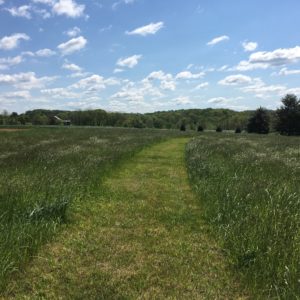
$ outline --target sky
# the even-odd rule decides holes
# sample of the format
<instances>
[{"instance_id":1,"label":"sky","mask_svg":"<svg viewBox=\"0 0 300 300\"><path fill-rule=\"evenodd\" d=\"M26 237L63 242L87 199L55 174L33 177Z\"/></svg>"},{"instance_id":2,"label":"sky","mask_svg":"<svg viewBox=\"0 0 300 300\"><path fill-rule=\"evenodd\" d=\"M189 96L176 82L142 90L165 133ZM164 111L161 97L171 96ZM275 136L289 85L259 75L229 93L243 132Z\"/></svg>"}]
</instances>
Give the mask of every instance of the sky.
<instances>
[{"instance_id":1,"label":"sky","mask_svg":"<svg viewBox=\"0 0 300 300\"><path fill-rule=\"evenodd\" d=\"M66 110L104 109L108 111L135 112L143 113L156 111L197 108L227 108L239 111L263 107L274 109L280 106L280 100L287 92L300 96L300 0L253 0L249 1L233 0L46 0L0 0L0 110L19 113L38 108Z\"/></svg>"}]
</instances>

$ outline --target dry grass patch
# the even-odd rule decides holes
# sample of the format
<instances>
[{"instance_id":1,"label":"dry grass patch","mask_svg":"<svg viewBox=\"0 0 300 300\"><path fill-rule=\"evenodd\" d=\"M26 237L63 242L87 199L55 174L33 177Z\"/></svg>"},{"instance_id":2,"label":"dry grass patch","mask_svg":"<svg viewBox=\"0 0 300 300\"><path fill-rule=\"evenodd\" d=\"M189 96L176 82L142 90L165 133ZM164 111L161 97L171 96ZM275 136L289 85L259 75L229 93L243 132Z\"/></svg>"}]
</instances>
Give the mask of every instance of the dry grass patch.
<instances>
[{"instance_id":1,"label":"dry grass patch","mask_svg":"<svg viewBox=\"0 0 300 300\"><path fill-rule=\"evenodd\" d=\"M12 132L25 131L29 129L23 129L9 128L0 128L0 132Z\"/></svg>"}]
</instances>

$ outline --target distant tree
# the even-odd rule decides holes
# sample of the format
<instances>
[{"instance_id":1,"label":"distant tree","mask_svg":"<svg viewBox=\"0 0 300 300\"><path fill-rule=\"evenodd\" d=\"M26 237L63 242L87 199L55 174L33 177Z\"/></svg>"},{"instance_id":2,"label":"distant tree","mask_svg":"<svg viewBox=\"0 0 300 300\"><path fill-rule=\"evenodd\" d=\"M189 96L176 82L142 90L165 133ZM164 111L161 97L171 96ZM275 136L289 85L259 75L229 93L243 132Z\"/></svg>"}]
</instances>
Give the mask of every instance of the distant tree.
<instances>
[{"instance_id":1,"label":"distant tree","mask_svg":"<svg viewBox=\"0 0 300 300\"><path fill-rule=\"evenodd\" d=\"M28 119L25 114L20 114L18 117L18 119L20 123L20 124L25 125L27 123Z\"/></svg>"},{"instance_id":2,"label":"distant tree","mask_svg":"<svg viewBox=\"0 0 300 300\"><path fill-rule=\"evenodd\" d=\"M199 125L197 129L198 132L203 132L204 130L203 126Z\"/></svg>"},{"instance_id":3,"label":"distant tree","mask_svg":"<svg viewBox=\"0 0 300 300\"><path fill-rule=\"evenodd\" d=\"M136 128L144 128L145 126L145 125L140 117L136 117L133 121L133 127Z\"/></svg>"},{"instance_id":4,"label":"distant tree","mask_svg":"<svg viewBox=\"0 0 300 300\"><path fill-rule=\"evenodd\" d=\"M1 125L6 125L9 114L7 110L3 110L3 112L1 114Z\"/></svg>"},{"instance_id":5,"label":"distant tree","mask_svg":"<svg viewBox=\"0 0 300 300\"><path fill-rule=\"evenodd\" d=\"M10 116L8 117L7 122L9 125L17 125L18 123L18 113L16 112L12 112Z\"/></svg>"},{"instance_id":6,"label":"distant tree","mask_svg":"<svg viewBox=\"0 0 300 300\"><path fill-rule=\"evenodd\" d=\"M33 118L32 123L35 125L46 125L48 124L48 120L47 116L41 113L38 113L34 115Z\"/></svg>"},{"instance_id":7,"label":"distant tree","mask_svg":"<svg viewBox=\"0 0 300 300\"><path fill-rule=\"evenodd\" d=\"M157 129L163 128L163 121L157 117L156 116L153 120L154 129L155 128L159 128Z\"/></svg>"},{"instance_id":8,"label":"distant tree","mask_svg":"<svg viewBox=\"0 0 300 300\"><path fill-rule=\"evenodd\" d=\"M276 111L276 120L275 129L281 133L281 134L288 135L300 135L300 99L298 99L296 95L291 94L287 94L282 100L283 105Z\"/></svg>"},{"instance_id":9,"label":"distant tree","mask_svg":"<svg viewBox=\"0 0 300 300\"><path fill-rule=\"evenodd\" d=\"M189 124L190 131L191 130L195 130L196 129L196 125L192 123L193 124Z\"/></svg>"},{"instance_id":10,"label":"distant tree","mask_svg":"<svg viewBox=\"0 0 300 300\"><path fill-rule=\"evenodd\" d=\"M216 131L217 132L222 132L223 130L221 126L217 126Z\"/></svg>"},{"instance_id":11,"label":"distant tree","mask_svg":"<svg viewBox=\"0 0 300 300\"><path fill-rule=\"evenodd\" d=\"M250 134L251 133L268 134L269 132L270 122L270 118L266 109L259 107L254 113L252 117L250 117L250 118L247 125L247 130Z\"/></svg>"},{"instance_id":12,"label":"distant tree","mask_svg":"<svg viewBox=\"0 0 300 300\"><path fill-rule=\"evenodd\" d=\"M235 134L236 132L237 134L242 132L242 129L239 127L238 126L235 130Z\"/></svg>"},{"instance_id":13,"label":"distant tree","mask_svg":"<svg viewBox=\"0 0 300 300\"><path fill-rule=\"evenodd\" d=\"M180 129L182 131L186 131L186 127L185 124L181 124Z\"/></svg>"}]
</instances>

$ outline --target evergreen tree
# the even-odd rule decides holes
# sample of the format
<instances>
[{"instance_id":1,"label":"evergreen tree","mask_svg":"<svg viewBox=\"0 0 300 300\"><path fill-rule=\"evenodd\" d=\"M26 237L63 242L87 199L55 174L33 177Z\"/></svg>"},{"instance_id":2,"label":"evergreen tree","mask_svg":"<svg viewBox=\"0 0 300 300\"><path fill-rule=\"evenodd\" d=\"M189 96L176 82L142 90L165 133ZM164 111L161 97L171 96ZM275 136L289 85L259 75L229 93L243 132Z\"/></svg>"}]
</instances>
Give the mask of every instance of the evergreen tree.
<instances>
[{"instance_id":1,"label":"evergreen tree","mask_svg":"<svg viewBox=\"0 0 300 300\"><path fill-rule=\"evenodd\" d=\"M197 129L198 132L203 132L204 130L203 126L199 125Z\"/></svg>"},{"instance_id":2,"label":"evergreen tree","mask_svg":"<svg viewBox=\"0 0 300 300\"><path fill-rule=\"evenodd\" d=\"M235 133L241 133L242 131L243 130L239 127L238 126L235 130Z\"/></svg>"},{"instance_id":3,"label":"evergreen tree","mask_svg":"<svg viewBox=\"0 0 300 300\"><path fill-rule=\"evenodd\" d=\"M300 135L300 100L296 98L298 97L295 95L291 94L287 94L282 100L283 105L276 111L276 116L277 118L275 127L277 131L278 131L282 134L289 135Z\"/></svg>"},{"instance_id":4,"label":"evergreen tree","mask_svg":"<svg viewBox=\"0 0 300 300\"><path fill-rule=\"evenodd\" d=\"M261 107L254 112L253 116L249 119L247 127L247 131L250 133L268 134L269 133L270 125L270 118L266 109L265 109Z\"/></svg>"}]
</instances>

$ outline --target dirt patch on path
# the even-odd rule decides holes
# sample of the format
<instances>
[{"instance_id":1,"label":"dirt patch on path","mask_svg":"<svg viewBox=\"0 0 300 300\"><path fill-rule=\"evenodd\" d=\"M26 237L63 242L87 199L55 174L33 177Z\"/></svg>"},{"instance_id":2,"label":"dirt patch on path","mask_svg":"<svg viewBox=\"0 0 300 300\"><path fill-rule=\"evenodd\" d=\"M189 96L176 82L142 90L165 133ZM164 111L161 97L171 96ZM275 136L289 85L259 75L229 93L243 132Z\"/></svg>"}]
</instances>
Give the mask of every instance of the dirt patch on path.
<instances>
[{"instance_id":1,"label":"dirt patch on path","mask_svg":"<svg viewBox=\"0 0 300 300\"><path fill-rule=\"evenodd\" d=\"M22 131L26 131L29 129L24 129L10 128L0 128L0 132L13 132Z\"/></svg>"}]
</instances>

